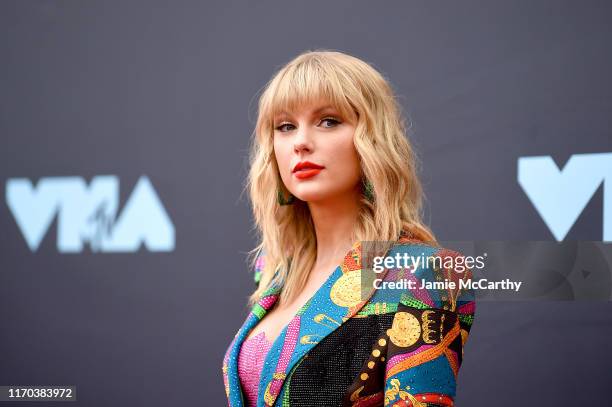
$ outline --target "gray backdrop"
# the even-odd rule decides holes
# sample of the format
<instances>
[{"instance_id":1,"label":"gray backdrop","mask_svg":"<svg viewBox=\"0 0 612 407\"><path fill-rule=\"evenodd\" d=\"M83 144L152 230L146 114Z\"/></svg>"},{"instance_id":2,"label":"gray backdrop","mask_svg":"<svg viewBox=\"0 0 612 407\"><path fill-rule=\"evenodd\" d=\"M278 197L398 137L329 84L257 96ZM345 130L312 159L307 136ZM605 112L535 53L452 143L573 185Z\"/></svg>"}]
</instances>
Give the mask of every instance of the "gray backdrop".
<instances>
[{"instance_id":1,"label":"gray backdrop","mask_svg":"<svg viewBox=\"0 0 612 407\"><path fill-rule=\"evenodd\" d=\"M532 1L390 2L341 1L331 2L210 2L2 1L0 5L0 173L3 195L0 210L0 385L77 385L78 406L217 406L226 404L220 367L224 351L246 315L246 298L253 286L244 255L255 243L246 193L241 195L247 168L247 149L255 118L256 94L276 69L302 51L321 47L345 51L372 63L392 81L412 122L411 135L422 160L422 177L427 197L427 221L441 240L554 240L553 235L517 181L517 158L550 155L561 168L572 155L612 152L610 133L612 102L610 43L612 8L607 2ZM612 305L608 302L486 303L480 305L459 375L457 406L554 406L576 401L591 405L607 405L611 363ZM28 179L34 184L45 177L61 183L78 176L86 183L106 174L119 182L118 203L121 212L140 178L146 175L175 230L171 245L162 250L92 250L85 236L83 249L71 252L60 248L59 223L75 225L69 203L88 206L62 189L45 206L63 209L66 219L54 216L35 251L30 248L10 205L9 180ZM602 240L603 183L592 197L565 239Z\"/></svg>"}]
</instances>

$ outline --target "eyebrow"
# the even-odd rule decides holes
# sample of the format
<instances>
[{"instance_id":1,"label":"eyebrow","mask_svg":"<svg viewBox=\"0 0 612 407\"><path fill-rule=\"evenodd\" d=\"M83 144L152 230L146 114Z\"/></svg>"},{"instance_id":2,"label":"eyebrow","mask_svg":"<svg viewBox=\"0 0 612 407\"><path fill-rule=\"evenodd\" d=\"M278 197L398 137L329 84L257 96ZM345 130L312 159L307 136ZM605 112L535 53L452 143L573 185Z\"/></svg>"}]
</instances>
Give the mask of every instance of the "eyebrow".
<instances>
[{"instance_id":1,"label":"eyebrow","mask_svg":"<svg viewBox=\"0 0 612 407\"><path fill-rule=\"evenodd\" d=\"M326 110L332 110L336 111L337 109L330 105L325 105L314 110L311 114L314 115L318 114ZM275 117L279 118L283 116L290 116L291 114L285 111L282 111L275 115Z\"/></svg>"},{"instance_id":2,"label":"eyebrow","mask_svg":"<svg viewBox=\"0 0 612 407\"><path fill-rule=\"evenodd\" d=\"M316 114L326 110L336 110L333 106L329 105L325 105L317 109L312 113L315 114Z\"/></svg>"}]
</instances>

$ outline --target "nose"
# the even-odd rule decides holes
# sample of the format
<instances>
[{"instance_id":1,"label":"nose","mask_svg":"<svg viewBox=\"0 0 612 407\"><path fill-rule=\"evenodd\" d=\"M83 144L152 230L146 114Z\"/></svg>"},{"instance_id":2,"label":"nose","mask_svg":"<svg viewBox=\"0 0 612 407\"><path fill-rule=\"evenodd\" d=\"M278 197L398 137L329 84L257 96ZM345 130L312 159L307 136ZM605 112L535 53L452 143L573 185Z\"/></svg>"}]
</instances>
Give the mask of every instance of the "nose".
<instances>
[{"instance_id":1,"label":"nose","mask_svg":"<svg viewBox=\"0 0 612 407\"><path fill-rule=\"evenodd\" d=\"M312 138L311 140L311 135L306 125L301 125L294 139L294 150L296 153L307 152L311 152L313 147Z\"/></svg>"}]
</instances>

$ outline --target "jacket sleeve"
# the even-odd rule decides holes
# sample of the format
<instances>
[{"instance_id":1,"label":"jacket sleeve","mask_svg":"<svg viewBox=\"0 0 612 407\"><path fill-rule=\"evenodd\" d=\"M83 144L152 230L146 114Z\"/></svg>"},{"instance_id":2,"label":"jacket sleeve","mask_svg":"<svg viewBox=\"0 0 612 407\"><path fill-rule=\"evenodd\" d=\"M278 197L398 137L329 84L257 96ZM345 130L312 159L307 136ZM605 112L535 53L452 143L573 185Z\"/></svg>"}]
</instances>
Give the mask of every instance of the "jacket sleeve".
<instances>
[{"instance_id":1,"label":"jacket sleeve","mask_svg":"<svg viewBox=\"0 0 612 407\"><path fill-rule=\"evenodd\" d=\"M473 321L475 308L474 293L472 289L465 288L453 290L434 289L422 290L407 290L403 295L386 336L388 340L384 380L384 405L397 407L406 406L420 407L443 406L453 406L459 369L463 358L463 350ZM449 267L436 268L428 265L431 269L422 275L434 276L439 282L446 276L460 288L459 280L469 281L473 273L468 269L460 273ZM458 252L445 251L455 256L461 256Z\"/></svg>"},{"instance_id":2,"label":"jacket sleeve","mask_svg":"<svg viewBox=\"0 0 612 407\"><path fill-rule=\"evenodd\" d=\"M257 256L255 262L253 273L253 279L256 287L258 289L261 278L261 274L263 270L265 263L265 251L266 250L262 249Z\"/></svg>"}]
</instances>

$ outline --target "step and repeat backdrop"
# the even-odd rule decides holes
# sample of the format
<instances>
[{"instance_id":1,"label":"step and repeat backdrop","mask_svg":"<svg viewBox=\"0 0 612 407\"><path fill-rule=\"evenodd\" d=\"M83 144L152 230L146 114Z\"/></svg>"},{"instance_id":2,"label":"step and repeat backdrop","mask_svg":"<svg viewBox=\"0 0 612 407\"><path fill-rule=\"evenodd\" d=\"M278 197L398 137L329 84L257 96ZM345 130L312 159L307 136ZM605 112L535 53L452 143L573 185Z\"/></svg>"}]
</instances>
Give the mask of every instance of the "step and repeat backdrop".
<instances>
[{"instance_id":1,"label":"step and repeat backdrop","mask_svg":"<svg viewBox=\"0 0 612 407\"><path fill-rule=\"evenodd\" d=\"M78 406L226 406L221 370L223 353L247 314L246 301L254 285L245 254L256 244L245 181L258 92L278 68L304 50L331 49L350 53L372 64L390 80L410 121L410 137L422 162L421 176L426 196L426 220L440 240L552 241L612 241L612 60L610 53L612 6L607 2L533 1L480 1L427 3L315 2L3 1L0 5L0 265L0 385L74 386ZM479 304L458 381L457 406L559 405L570 400L605 406L612 347L612 303L601 301L489 301ZM29 402L1 402L25 407Z\"/></svg>"}]
</instances>

